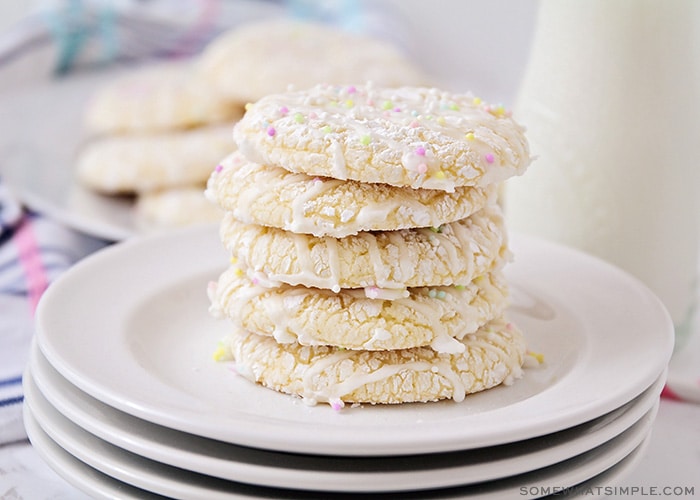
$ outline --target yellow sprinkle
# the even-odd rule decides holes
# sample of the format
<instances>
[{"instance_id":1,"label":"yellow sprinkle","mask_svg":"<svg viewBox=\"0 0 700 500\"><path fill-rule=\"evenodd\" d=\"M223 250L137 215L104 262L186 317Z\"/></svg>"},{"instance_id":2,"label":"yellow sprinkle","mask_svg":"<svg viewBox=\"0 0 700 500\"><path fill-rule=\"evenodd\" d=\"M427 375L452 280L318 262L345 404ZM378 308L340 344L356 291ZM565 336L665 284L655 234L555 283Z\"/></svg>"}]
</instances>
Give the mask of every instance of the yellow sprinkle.
<instances>
[{"instance_id":1,"label":"yellow sprinkle","mask_svg":"<svg viewBox=\"0 0 700 500\"><path fill-rule=\"evenodd\" d=\"M443 180L447 177L446 176L445 173L441 170L438 171L433 174L433 175L436 179Z\"/></svg>"},{"instance_id":2,"label":"yellow sprinkle","mask_svg":"<svg viewBox=\"0 0 700 500\"><path fill-rule=\"evenodd\" d=\"M215 351L212 356L213 360L219 362L217 361L221 361L226 355L226 352L223 347L219 346Z\"/></svg>"},{"instance_id":3,"label":"yellow sprinkle","mask_svg":"<svg viewBox=\"0 0 700 500\"><path fill-rule=\"evenodd\" d=\"M475 136L473 132L468 132L465 136L466 139L470 141L473 141L475 138Z\"/></svg>"},{"instance_id":4,"label":"yellow sprinkle","mask_svg":"<svg viewBox=\"0 0 700 500\"><path fill-rule=\"evenodd\" d=\"M542 353L538 353L531 351L528 350L526 354L536 359L536 361L540 364L544 363L544 356Z\"/></svg>"},{"instance_id":5,"label":"yellow sprinkle","mask_svg":"<svg viewBox=\"0 0 700 500\"><path fill-rule=\"evenodd\" d=\"M480 98L476 97L474 97L472 102L473 102L474 105L479 105L483 102L482 101Z\"/></svg>"},{"instance_id":6,"label":"yellow sprinkle","mask_svg":"<svg viewBox=\"0 0 700 500\"><path fill-rule=\"evenodd\" d=\"M235 268L234 274L235 272L236 276L242 276L244 274L242 270L239 268Z\"/></svg>"},{"instance_id":7,"label":"yellow sprinkle","mask_svg":"<svg viewBox=\"0 0 700 500\"><path fill-rule=\"evenodd\" d=\"M230 263L232 264L236 264L238 261L237 257L233 256L230 259Z\"/></svg>"},{"instance_id":8,"label":"yellow sprinkle","mask_svg":"<svg viewBox=\"0 0 700 500\"><path fill-rule=\"evenodd\" d=\"M245 104L245 110L248 111L250 110L253 104L249 102Z\"/></svg>"},{"instance_id":9,"label":"yellow sprinkle","mask_svg":"<svg viewBox=\"0 0 700 500\"><path fill-rule=\"evenodd\" d=\"M345 101L345 107L348 108L352 108L354 105L354 101L351 99L349 99Z\"/></svg>"},{"instance_id":10,"label":"yellow sprinkle","mask_svg":"<svg viewBox=\"0 0 700 500\"><path fill-rule=\"evenodd\" d=\"M438 124L443 125L447 122L446 121L444 117L441 116L436 120Z\"/></svg>"}]
</instances>

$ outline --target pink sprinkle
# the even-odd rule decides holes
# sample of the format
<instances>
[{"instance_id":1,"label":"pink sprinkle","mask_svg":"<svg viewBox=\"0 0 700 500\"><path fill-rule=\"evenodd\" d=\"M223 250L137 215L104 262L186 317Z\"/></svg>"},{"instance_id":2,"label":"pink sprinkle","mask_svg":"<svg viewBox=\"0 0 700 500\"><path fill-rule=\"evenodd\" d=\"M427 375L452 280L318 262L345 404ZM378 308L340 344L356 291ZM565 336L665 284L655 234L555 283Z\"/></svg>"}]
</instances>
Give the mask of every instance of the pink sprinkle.
<instances>
[{"instance_id":1,"label":"pink sprinkle","mask_svg":"<svg viewBox=\"0 0 700 500\"><path fill-rule=\"evenodd\" d=\"M282 106L279 110L279 111L282 115L286 115L288 112L289 111L287 107L286 106Z\"/></svg>"},{"instance_id":2,"label":"pink sprinkle","mask_svg":"<svg viewBox=\"0 0 700 500\"><path fill-rule=\"evenodd\" d=\"M341 401L334 401L330 403L332 408L334 411L338 411L342 409L344 405Z\"/></svg>"},{"instance_id":3,"label":"pink sprinkle","mask_svg":"<svg viewBox=\"0 0 700 500\"><path fill-rule=\"evenodd\" d=\"M419 173L423 174L427 172L428 168L426 164L424 163L419 163L416 168Z\"/></svg>"},{"instance_id":4,"label":"pink sprinkle","mask_svg":"<svg viewBox=\"0 0 700 500\"><path fill-rule=\"evenodd\" d=\"M401 108L397 107L395 107L393 111L396 112L400 112L401 110Z\"/></svg>"},{"instance_id":5,"label":"pink sprinkle","mask_svg":"<svg viewBox=\"0 0 700 500\"><path fill-rule=\"evenodd\" d=\"M312 119L316 119L317 118L317 114L316 113L312 111L313 112L310 112L308 116Z\"/></svg>"},{"instance_id":6,"label":"pink sprinkle","mask_svg":"<svg viewBox=\"0 0 700 500\"><path fill-rule=\"evenodd\" d=\"M419 126L419 122L414 120L408 125L412 128L415 128Z\"/></svg>"},{"instance_id":7,"label":"pink sprinkle","mask_svg":"<svg viewBox=\"0 0 700 500\"><path fill-rule=\"evenodd\" d=\"M369 99L368 98L367 103L369 106L374 106L374 102L373 99Z\"/></svg>"},{"instance_id":8,"label":"pink sprinkle","mask_svg":"<svg viewBox=\"0 0 700 500\"><path fill-rule=\"evenodd\" d=\"M216 166L215 171L217 172L221 172L223 170L223 166L219 164L219 165Z\"/></svg>"},{"instance_id":9,"label":"pink sprinkle","mask_svg":"<svg viewBox=\"0 0 700 500\"><path fill-rule=\"evenodd\" d=\"M366 296L369 298L373 299L378 297L379 295L379 291L378 287L375 286L371 286L366 289Z\"/></svg>"},{"instance_id":10,"label":"pink sprinkle","mask_svg":"<svg viewBox=\"0 0 700 500\"><path fill-rule=\"evenodd\" d=\"M252 278L251 281L253 285L257 285L259 282L260 281L256 278Z\"/></svg>"},{"instance_id":11,"label":"pink sprinkle","mask_svg":"<svg viewBox=\"0 0 700 500\"><path fill-rule=\"evenodd\" d=\"M489 153L485 155L485 160L490 164L494 162L494 155L490 153Z\"/></svg>"},{"instance_id":12,"label":"pink sprinkle","mask_svg":"<svg viewBox=\"0 0 700 500\"><path fill-rule=\"evenodd\" d=\"M348 94L354 94L356 91L356 87L351 85L347 89Z\"/></svg>"},{"instance_id":13,"label":"pink sprinkle","mask_svg":"<svg viewBox=\"0 0 700 500\"><path fill-rule=\"evenodd\" d=\"M267 128L267 132L268 136L273 137L276 133L276 129L275 131L274 127L271 126Z\"/></svg>"},{"instance_id":14,"label":"pink sprinkle","mask_svg":"<svg viewBox=\"0 0 700 500\"><path fill-rule=\"evenodd\" d=\"M425 148L421 146L420 146L415 150L415 154L421 156L425 156L426 152Z\"/></svg>"}]
</instances>

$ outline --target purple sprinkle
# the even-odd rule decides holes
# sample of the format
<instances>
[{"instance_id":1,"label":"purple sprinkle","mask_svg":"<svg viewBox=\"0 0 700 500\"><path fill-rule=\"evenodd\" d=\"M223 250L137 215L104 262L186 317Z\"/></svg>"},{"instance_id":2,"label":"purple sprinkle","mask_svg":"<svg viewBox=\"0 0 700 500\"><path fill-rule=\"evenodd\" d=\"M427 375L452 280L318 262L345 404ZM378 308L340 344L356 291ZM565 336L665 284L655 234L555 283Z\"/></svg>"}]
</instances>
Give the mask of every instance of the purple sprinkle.
<instances>
[{"instance_id":1,"label":"purple sprinkle","mask_svg":"<svg viewBox=\"0 0 700 500\"><path fill-rule=\"evenodd\" d=\"M275 136L276 132L275 128L271 126L267 128L267 134L271 137Z\"/></svg>"},{"instance_id":2,"label":"purple sprinkle","mask_svg":"<svg viewBox=\"0 0 700 500\"><path fill-rule=\"evenodd\" d=\"M490 153L489 153L485 155L485 160L489 163L493 163L494 161L494 155Z\"/></svg>"},{"instance_id":3,"label":"purple sprinkle","mask_svg":"<svg viewBox=\"0 0 700 500\"><path fill-rule=\"evenodd\" d=\"M415 154L416 154L420 156L425 156L426 152L425 148L421 146L420 145L417 149L416 147Z\"/></svg>"},{"instance_id":4,"label":"purple sprinkle","mask_svg":"<svg viewBox=\"0 0 700 500\"><path fill-rule=\"evenodd\" d=\"M281 114L286 115L288 112L289 111L287 107L286 106L282 106L279 110Z\"/></svg>"},{"instance_id":5,"label":"purple sprinkle","mask_svg":"<svg viewBox=\"0 0 700 500\"><path fill-rule=\"evenodd\" d=\"M356 91L356 87L351 85L347 88L347 92L350 94L354 94Z\"/></svg>"},{"instance_id":6,"label":"purple sprinkle","mask_svg":"<svg viewBox=\"0 0 700 500\"><path fill-rule=\"evenodd\" d=\"M217 172L221 172L223 170L223 166L219 164L219 165L216 166L215 171Z\"/></svg>"}]
</instances>

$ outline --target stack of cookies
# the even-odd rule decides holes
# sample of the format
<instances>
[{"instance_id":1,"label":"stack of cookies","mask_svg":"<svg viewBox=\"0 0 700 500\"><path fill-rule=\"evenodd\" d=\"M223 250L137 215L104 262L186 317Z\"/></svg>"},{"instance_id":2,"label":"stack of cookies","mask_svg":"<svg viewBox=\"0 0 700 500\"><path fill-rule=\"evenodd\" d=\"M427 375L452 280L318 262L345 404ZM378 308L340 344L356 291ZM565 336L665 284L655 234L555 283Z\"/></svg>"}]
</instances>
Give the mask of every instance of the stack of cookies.
<instances>
[{"instance_id":1,"label":"stack of cookies","mask_svg":"<svg viewBox=\"0 0 700 500\"><path fill-rule=\"evenodd\" d=\"M303 89L319 81L332 83L353 80L371 80L384 85L424 85L427 79L396 47L384 41L367 36L354 34L320 24L283 19L273 19L246 24L224 32L209 44L198 58L188 63L174 63L138 70L99 89L86 106L85 130L92 138L78 154L77 176L81 183L96 192L111 195L136 195L135 222L139 229L163 228L220 220L221 212L203 199L202 190L214 164L235 149L230 133L233 123L239 119L247 102L253 102L268 94L286 90L290 86Z\"/></svg>"},{"instance_id":2,"label":"stack of cookies","mask_svg":"<svg viewBox=\"0 0 700 500\"><path fill-rule=\"evenodd\" d=\"M239 374L274 390L299 396L309 403L326 402L337 409L348 403L396 403L453 399L460 402L466 395L512 381L520 376L526 347L521 332L503 316L508 304L508 288L502 271L510 256L502 214L495 200L499 183L507 178L524 172L531 160L523 131L501 107L491 107L470 95L456 95L429 88L378 88L370 84L354 86L319 85L308 90L271 95L252 104L233 130L238 150L219 164L208 181L207 195L226 212L219 231L223 244L232 254L232 265L209 288L212 314L231 320L233 333L224 340L217 356L234 360Z\"/></svg>"},{"instance_id":3,"label":"stack of cookies","mask_svg":"<svg viewBox=\"0 0 700 500\"><path fill-rule=\"evenodd\" d=\"M106 85L93 95L85 110L85 128L90 139L80 151L77 160L77 176L82 184L94 191L110 195L136 195L137 223L144 229L185 225L197 221L219 221L221 212L204 200L201 193L211 170L211 165L235 149L230 133L231 128L243 113L243 104L217 97L189 63L172 63L135 71Z\"/></svg>"}]
</instances>

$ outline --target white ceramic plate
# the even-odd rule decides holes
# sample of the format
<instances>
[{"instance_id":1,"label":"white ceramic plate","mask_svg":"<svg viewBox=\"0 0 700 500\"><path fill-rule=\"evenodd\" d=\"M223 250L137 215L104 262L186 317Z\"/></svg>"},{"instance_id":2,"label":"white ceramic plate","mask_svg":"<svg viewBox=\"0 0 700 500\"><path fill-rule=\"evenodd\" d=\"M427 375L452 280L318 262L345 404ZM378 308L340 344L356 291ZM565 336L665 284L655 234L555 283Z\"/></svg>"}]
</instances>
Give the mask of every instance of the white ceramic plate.
<instances>
[{"instance_id":1,"label":"white ceramic plate","mask_svg":"<svg viewBox=\"0 0 700 500\"><path fill-rule=\"evenodd\" d=\"M127 70L116 66L104 71L73 75L69 78L34 82L20 89L0 94L0 175L5 183L30 207L83 232L103 238L117 240L137 234L132 199L103 196L84 188L75 181L74 168L76 154L83 142L82 116L86 101L92 92L102 85L124 74Z\"/></svg>"},{"instance_id":2,"label":"white ceramic plate","mask_svg":"<svg viewBox=\"0 0 700 500\"><path fill-rule=\"evenodd\" d=\"M525 330L531 350L544 353L545 365L527 371L513 386L498 387L466 398L461 404L450 401L432 404L365 405L336 412L327 405L308 407L299 399L270 391L232 374L227 364L214 362L211 355L219 339L226 334L228 323L210 318L205 290L208 281L216 278L227 262L215 227L203 227L122 243L86 258L61 277L45 292L36 316L38 346L49 361L66 379L92 396L127 413L164 426L236 444L283 451L332 455L390 455L440 452L496 445L556 432L603 415L636 397L662 374L673 348L672 322L658 299L636 280L604 262L564 247L512 234L512 247L517 259L506 271L514 291L510 317Z\"/></svg>"},{"instance_id":3,"label":"white ceramic plate","mask_svg":"<svg viewBox=\"0 0 700 500\"><path fill-rule=\"evenodd\" d=\"M25 418L30 427L38 425L49 438L69 453L90 466L118 480L141 489L174 498L206 498L210 500L225 500L237 498L325 498L331 492L318 492L261 487L229 481L169 466L126 451L96 437L77 426L50 407L42 407L30 396L26 399ZM402 498L467 498L476 496L483 499L513 497L517 495L523 498L534 497L527 493L532 488L555 484L562 488L571 487L588 480L614 466L634 451L648 437L658 406L658 401L656 406L630 428L603 445L583 454L554 465L523 474L493 481L443 489L402 492ZM372 496L380 499L384 493L376 492ZM31 440L36 433L28 429ZM53 411L44 413L47 408Z\"/></svg>"},{"instance_id":4,"label":"white ceramic plate","mask_svg":"<svg viewBox=\"0 0 700 500\"><path fill-rule=\"evenodd\" d=\"M58 374L36 348L32 349L29 373L24 381L26 397L32 401L32 406L44 415L58 412L79 427L114 445L146 458L184 469L230 480L253 484L296 489L355 492L368 491L403 491L471 484L519 474L557 463L594 448L618 435L636 422L656 404L665 379L661 378L642 394L626 405L602 417L556 434L500 446L440 454L393 457L335 457L281 453L237 446L194 436L149 423L114 409L85 394Z\"/></svg>"}]
</instances>

